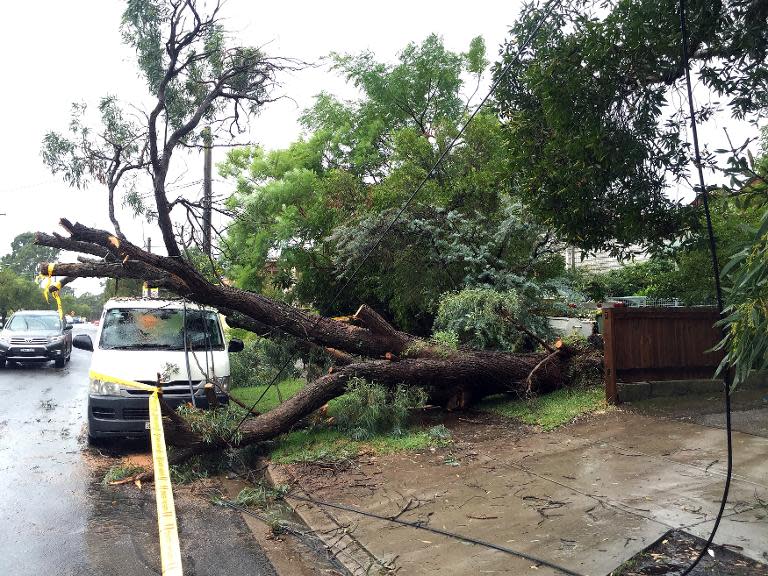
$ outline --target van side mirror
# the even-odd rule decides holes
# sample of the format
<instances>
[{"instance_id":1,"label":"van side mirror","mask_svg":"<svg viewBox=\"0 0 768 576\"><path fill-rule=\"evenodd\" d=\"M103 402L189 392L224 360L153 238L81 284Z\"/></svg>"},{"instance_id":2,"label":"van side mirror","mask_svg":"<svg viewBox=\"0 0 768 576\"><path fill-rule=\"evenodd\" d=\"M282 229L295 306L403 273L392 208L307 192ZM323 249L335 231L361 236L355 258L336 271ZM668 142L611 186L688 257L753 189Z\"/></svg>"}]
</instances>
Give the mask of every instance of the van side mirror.
<instances>
[{"instance_id":1,"label":"van side mirror","mask_svg":"<svg viewBox=\"0 0 768 576\"><path fill-rule=\"evenodd\" d=\"M237 339L231 339L228 346L228 352L241 352L244 348L244 344L241 340Z\"/></svg>"},{"instance_id":2,"label":"van side mirror","mask_svg":"<svg viewBox=\"0 0 768 576\"><path fill-rule=\"evenodd\" d=\"M72 345L75 348L88 351L93 351L93 343L89 335L83 334L78 334L73 338Z\"/></svg>"}]
</instances>

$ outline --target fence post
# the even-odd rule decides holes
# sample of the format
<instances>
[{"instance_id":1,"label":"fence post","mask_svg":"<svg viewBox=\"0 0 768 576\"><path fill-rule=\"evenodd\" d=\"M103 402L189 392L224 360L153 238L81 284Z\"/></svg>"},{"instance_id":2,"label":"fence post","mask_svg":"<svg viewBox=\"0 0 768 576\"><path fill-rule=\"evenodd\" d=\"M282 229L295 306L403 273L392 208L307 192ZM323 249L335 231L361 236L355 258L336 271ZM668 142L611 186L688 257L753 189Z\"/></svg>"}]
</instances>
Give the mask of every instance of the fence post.
<instances>
[{"instance_id":1,"label":"fence post","mask_svg":"<svg viewBox=\"0 0 768 576\"><path fill-rule=\"evenodd\" d=\"M604 371L606 402L610 404L618 404L618 399L615 363L614 340L614 308L602 308L603 320L604 358Z\"/></svg>"}]
</instances>

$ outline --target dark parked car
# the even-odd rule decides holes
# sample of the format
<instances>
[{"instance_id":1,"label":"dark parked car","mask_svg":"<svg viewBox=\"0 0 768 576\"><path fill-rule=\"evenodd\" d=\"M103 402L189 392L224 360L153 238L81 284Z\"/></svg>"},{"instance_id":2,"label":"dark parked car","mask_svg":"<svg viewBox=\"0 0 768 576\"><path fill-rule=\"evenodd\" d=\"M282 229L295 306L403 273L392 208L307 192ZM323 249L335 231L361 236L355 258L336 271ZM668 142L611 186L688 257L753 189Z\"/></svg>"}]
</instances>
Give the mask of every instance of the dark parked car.
<instances>
[{"instance_id":1,"label":"dark parked car","mask_svg":"<svg viewBox=\"0 0 768 576\"><path fill-rule=\"evenodd\" d=\"M0 334L0 368L4 368L7 362L30 363L42 363L53 361L57 368L61 368L70 357L72 349L72 327L59 317L58 313L54 311L20 311L13 314L5 324Z\"/></svg>"}]
</instances>

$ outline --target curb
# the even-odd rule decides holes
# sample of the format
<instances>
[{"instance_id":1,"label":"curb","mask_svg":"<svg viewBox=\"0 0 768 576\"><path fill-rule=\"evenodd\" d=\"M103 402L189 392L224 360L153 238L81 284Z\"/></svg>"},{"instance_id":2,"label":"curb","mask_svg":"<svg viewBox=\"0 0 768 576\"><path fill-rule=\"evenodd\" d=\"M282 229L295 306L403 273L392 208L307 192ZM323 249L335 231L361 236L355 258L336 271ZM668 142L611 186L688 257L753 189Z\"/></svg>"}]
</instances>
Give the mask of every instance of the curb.
<instances>
[{"instance_id":1,"label":"curb","mask_svg":"<svg viewBox=\"0 0 768 576\"><path fill-rule=\"evenodd\" d=\"M321 507L312 504L308 502L297 500L286 494L284 500L325 545L333 556L354 576L361 576L383 574L388 574L392 572L392 567L380 559L364 546L359 540L355 538L347 525L341 523L330 513ZM294 493L304 498L310 497L287 468L283 466L275 465L270 463L266 470L266 477L273 486L282 485L289 485Z\"/></svg>"},{"instance_id":2,"label":"curb","mask_svg":"<svg viewBox=\"0 0 768 576\"><path fill-rule=\"evenodd\" d=\"M665 397L706 395L721 392L723 384L721 379L688 379L684 380L647 381L631 382L617 382L618 396L622 402L631 402ZM768 388L768 377L765 372L752 375L739 386L739 390L758 390Z\"/></svg>"}]
</instances>

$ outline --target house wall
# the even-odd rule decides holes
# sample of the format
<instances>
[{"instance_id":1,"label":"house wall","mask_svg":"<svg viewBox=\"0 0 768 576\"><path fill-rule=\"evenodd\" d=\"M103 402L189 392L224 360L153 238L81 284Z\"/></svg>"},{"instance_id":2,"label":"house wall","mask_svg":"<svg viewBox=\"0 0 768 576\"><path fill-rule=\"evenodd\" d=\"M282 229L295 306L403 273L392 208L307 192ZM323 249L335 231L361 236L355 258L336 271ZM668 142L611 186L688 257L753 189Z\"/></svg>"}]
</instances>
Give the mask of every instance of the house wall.
<instances>
[{"instance_id":1,"label":"house wall","mask_svg":"<svg viewBox=\"0 0 768 576\"><path fill-rule=\"evenodd\" d=\"M626 261L623 262L610 255L608 252L586 253L575 247L567 247L564 252L566 262L566 266L570 269L585 269L594 272L605 272L611 270L620 268L626 265ZM639 253L634 258L633 262L637 263L647 261L650 257L645 253ZM633 247L639 252L640 252L640 247Z\"/></svg>"}]
</instances>

